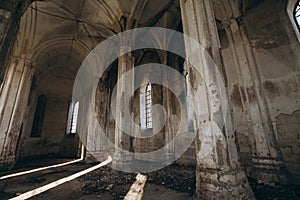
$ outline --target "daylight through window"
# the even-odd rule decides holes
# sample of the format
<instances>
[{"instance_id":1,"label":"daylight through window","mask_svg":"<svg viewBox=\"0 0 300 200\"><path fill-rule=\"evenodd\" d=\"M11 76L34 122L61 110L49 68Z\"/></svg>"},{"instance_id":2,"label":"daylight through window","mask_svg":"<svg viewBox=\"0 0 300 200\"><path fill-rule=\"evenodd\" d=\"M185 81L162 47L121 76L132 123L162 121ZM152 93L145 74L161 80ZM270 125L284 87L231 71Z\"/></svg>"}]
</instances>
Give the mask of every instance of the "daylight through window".
<instances>
[{"instance_id":1,"label":"daylight through window","mask_svg":"<svg viewBox=\"0 0 300 200\"><path fill-rule=\"evenodd\" d=\"M74 103L71 103L69 111L68 124L67 128L67 132L68 134L72 133L70 134L75 134L77 131L77 125L78 115L79 107L79 103L78 101Z\"/></svg>"}]
</instances>

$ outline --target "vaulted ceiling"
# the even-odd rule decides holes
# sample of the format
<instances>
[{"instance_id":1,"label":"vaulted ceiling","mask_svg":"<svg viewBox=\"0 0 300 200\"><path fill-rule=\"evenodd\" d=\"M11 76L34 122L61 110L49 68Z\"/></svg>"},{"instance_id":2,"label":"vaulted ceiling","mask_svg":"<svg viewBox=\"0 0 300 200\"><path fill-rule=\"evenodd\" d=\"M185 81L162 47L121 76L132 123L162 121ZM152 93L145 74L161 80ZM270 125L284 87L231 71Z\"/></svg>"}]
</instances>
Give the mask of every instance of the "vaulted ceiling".
<instances>
[{"instance_id":1,"label":"vaulted ceiling","mask_svg":"<svg viewBox=\"0 0 300 200\"><path fill-rule=\"evenodd\" d=\"M46 0L42 1L35 1L29 5L21 20L20 27L15 53L20 55L24 55L35 63L39 68L60 65L64 58L65 65L78 66L90 50L91 50L102 41L120 32L138 27L155 26L176 29L180 26L180 9L178 0L111 0L107 1L101 0L76 0L76 4L73 0ZM70 60L69 64L66 63L66 57Z\"/></svg>"},{"instance_id":2,"label":"vaulted ceiling","mask_svg":"<svg viewBox=\"0 0 300 200\"><path fill-rule=\"evenodd\" d=\"M107 1L103 0L44 0L40 1L33 1L27 8L21 20L17 43L15 46L15 52L16 56L24 55L35 63L39 68L60 65L64 58L65 65L75 66L79 66L84 57L97 45L103 40L123 31L139 27L154 26L163 27L177 30L181 26L181 22L179 0L111 0ZM255 0L233 0L233 4L240 9L246 10L258 2ZM213 0L216 14L216 18L222 18L222 11L226 9L224 5L228 5L219 0ZM7 5L14 5L20 2L28 4L33 0L20 1L22 0L11 0L6 2ZM66 58L69 58L69 64Z\"/></svg>"},{"instance_id":3,"label":"vaulted ceiling","mask_svg":"<svg viewBox=\"0 0 300 200\"><path fill-rule=\"evenodd\" d=\"M137 27L150 26L154 26L167 27L175 30L179 25L180 19L180 14L178 2L177 0L114 0L107 1L97 0L76 0L76 4L73 0L47 0L45 1L37 1L30 5L26 12L30 13L32 20L36 20L35 27L35 44L48 40L54 37L65 36L69 36L76 40L84 40L89 39L91 44L95 44L117 33Z\"/></svg>"}]
</instances>

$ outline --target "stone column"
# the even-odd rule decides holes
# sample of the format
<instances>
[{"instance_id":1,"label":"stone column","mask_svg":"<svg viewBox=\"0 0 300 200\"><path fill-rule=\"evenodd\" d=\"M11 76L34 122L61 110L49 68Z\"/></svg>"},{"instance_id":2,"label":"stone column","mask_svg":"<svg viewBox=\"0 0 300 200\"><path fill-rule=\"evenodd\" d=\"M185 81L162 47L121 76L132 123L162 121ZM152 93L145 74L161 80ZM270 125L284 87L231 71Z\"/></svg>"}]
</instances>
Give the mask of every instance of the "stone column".
<instances>
[{"instance_id":1,"label":"stone column","mask_svg":"<svg viewBox=\"0 0 300 200\"><path fill-rule=\"evenodd\" d=\"M265 97L263 93L263 88L259 74L255 58L246 33L245 26L240 18L239 22L237 19L231 19L223 22L228 40L232 59L236 69L236 73L239 78L237 79L236 84L239 89L242 102L243 109L247 118L247 126L250 131L249 136L251 140L252 161L254 165L254 173L258 181L270 183L271 182L286 182L285 169L282 158L275 136L275 132L272 125L271 119L269 115L269 111Z\"/></svg>"},{"instance_id":2,"label":"stone column","mask_svg":"<svg viewBox=\"0 0 300 200\"><path fill-rule=\"evenodd\" d=\"M133 91L134 77L131 78L131 84L127 84L126 85L125 80L120 79L130 70L134 67L134 62L133 57L131 53L126 53L128 54L122 55L118 58L118 79L117 83L118 85L117 89L116 102L116 117L115 122L116 120L115 135L115 148L116 146L115 153L113 159L113 165L124 166L131 162L133 158L129 155L125 155L121 152L116 149L118 148L123 149L129 152L131 144L130 136L126 134L122 131L118 125L119 124L122 126L132 126L132 124L125 124L125 117L134 117L125 115L125 105L128 109L131 115L132 111L132 107L129 101L126 101L125 95L132 94ZM121 46L120 51L125 53L127 49L130 52L129 46ZM126 82L128 83L128 79Z\"/></svg>"},{"instance_id":3,"label":"stone column","mask_svg":"<svg viewBox=\"0 0 300 200\"><path fill-rule=\"evenodd\" d=\"M0 103L0 146L1 154L0 167L10 167L14 163L16 155L16 149L19 137L21 125L22 125L24 113L26 109L27 102L29 94L32 77L32 69L31 65L28 61L23 58L12 58L11 64L5 77L1 92Z\"/></svg>"},{"instance_id":4,"label":"stone column","mask_svg":"<svg viewBox=\"0 0 300 200\"><path fill-rule=\"evenodd\" d=\"M20 20L22 13L23 7L22 9L23 4L16 2L4 1L6 2L0 2L0 67L1 65L0 72L0 83L2 83L4 78L5 73L7 68L10 53L12 49L14 42L16 38L16 33L18 29Z\"/></svg>"},{"instance_id":5,"label":"stone column","mask_svg":"<svg viewBox=\"0 0 300 200\"><path fill-rule=\"evenodd\" d=\"M191 98L195 112L194 125L198 135L197 142L196 194L199 198L208 199L249 199L253 198L253 194L244 172L241 168L239 163L232 122L230 111L224 100L228 99L226 94L221 89L220 79L217 79L217 69L210 68L209 63L209 58L199 55L202 59L200 61L202 77L198 75L189 65L188 68L189 77L193 91L195 91ZM220 68L222 64L220 55L219 42L211 0L180 0L183 27L184 33L200 43L205 50L211 57L216 65ZM199 59L193 57L191 44L185 40L186 50L186 56L188 59ZM198 115L199 112L209 113L204 117ZM212 118L214 123L209 122ZM209 150L206 155L202 154Z\"/></svg>"},{"instance_id":6,"label":"stone column","mask_svg":"<svg viewBox=\"0 0 300 200\"><path fill-rule=\"evenodd\" d=\"M173 101L172 103L171 93L172 93L169 89L169 85L167 84L171 82L171 80L172 80L176 78L177 77L170 77L168 73L162 73L162 74L161 78L167 80L166 83L165 87L161 87L162 100L161 104L165 109L166 114L165 117L165 126L163 127L164 135L164 146L170 143L173 139L176 134L173 127L174 127L180 123L173 121L172 107ZM170 66L171 64L169 60L168 61L168 56L170 60L170 58L167 52L161 52L161 64L163 65ZM175 155L175 151L174 149L175 147L171 145L168 146L168 151L166 155L166 160L169 160L174 159ZM155 120L154 122L154 127L155 125Z\"/></svg>"}]
</instances>

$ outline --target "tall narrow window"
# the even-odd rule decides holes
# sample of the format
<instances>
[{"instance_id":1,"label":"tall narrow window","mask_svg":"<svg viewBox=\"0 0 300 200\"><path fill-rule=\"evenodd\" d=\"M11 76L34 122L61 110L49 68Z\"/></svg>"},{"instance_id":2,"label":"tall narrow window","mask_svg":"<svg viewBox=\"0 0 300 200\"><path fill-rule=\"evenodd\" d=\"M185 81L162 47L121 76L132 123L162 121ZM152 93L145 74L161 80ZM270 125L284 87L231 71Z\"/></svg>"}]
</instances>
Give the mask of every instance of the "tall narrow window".
<instances>
[{"instance_id":1,"label":"tall narrow window","mask_svg":"<svg viewBox=\"0 0 300 200\"><path fill-rule=\"evenodd\" d=\"M151 83L148 83L148 84L140 88L140 118L141 128L143 129L152 128L152 92Z\"/></svg>"},{"instance_id":2,"label":"tall narrow window","mask_svg":"<svg viewBox=\"0 0 300 200\"><path fill-rule=\"evenodd\" d=\"M44 95L40 95L38 98L35 112L30 137L41 137L42 130L44 121L45 111L46 111L47 97Z\"/></svg>"},{"instance_id":3,"label":"tall narrow window","mask_svg":"<svg viewBox=\"0 0 300 200\"><path fill-rule=\"evenodd\" d=\"M294 13L295 20L299 30L300 30L300 2L299 0L295 6Z\"/></svg>"},{"instance_id":4,"label":"tall narrow window","mask_svg":"<svg viewBox=\"0 0 300 200\"><path fill-rule=\"evenodd\" d=\"M151 83L148 83L146 88L145 101L146 118L146 128L152 128L152 92Z\"/></svg>"},{"instance_id":5,"label":"tall narrow window","mask_svg":"<svg viewBox=\"0 0 300 200\"><path fill-rule=\"evenodd\" d=\"M69 110L68 122L67 129L67 134L73 134L77 133L77 123L78 117L79 105L79 101L72 103L71 104Z\"/></svg>"}]
</instances>

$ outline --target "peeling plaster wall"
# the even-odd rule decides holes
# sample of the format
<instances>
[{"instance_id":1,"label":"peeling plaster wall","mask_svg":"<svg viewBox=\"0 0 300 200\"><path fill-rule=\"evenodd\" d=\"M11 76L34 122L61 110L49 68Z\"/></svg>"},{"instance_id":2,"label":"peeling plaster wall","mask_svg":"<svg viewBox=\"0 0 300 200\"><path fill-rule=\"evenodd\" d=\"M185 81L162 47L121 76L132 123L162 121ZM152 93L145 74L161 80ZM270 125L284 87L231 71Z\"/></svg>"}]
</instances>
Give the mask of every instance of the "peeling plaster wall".
<instances>
[{"instance_id":1,"label":"peeling plaster wall","mask_svg":"<svg viewBox=\"0 0 300 200\"><path fill-rule=\"evenodd\" d=\"M277 1L266 1L250 9L245 13L240 22L245 25L250 45L254 55L259 76L261 89L259 91L260 96L265 97L266 109L259 112L266 113L269 117L272 123L273 130L286 166L290 181L300 183L300 147L299 131L300 118L299 114L300 104L300 59L299 54L300 50L300 46L289 18L286 10L287 6L287 1ZM241 162L246 169L248 177L255 175L255 169L253 168L251 144L253 144L249 123L255 123L249 119L251 110L245 109L245 102L252 103L258 101L253 87L247 88L242 87L236 84L238 79L242 81L242 77L238 77L228 46L228 39L225 34L219 31L222 47L222 54L228 81L228 88L236 130L236 134ZM248 60L243 61L247 64Z\"/></svg>"},{"instance_id":2,"label":"peeling plaster wall","mask_svg":"<svg viewBox=\"0 0 300 200\"><path fill-rule=\"evenodd\" d=\"M278 142L281 148L281 152L282 152L285 163L288 169L289 173L288 175L291 181L294 182L299 183L300 178L299 180L300 174L299 176L300 166L300 111L298 110L291 114L281 114L277 116L276 117L276 126L278 134Z\"/></svg>"},{"instance_id":3,"label":"peeling plaster wall","mask_svg":"<svg viewBox=\"0 0 300 200\"><path fill-rule=\"evenodd\" d=\"M300 119L299 115L296 111L300 109L300 59L299 54L300 50L300 46L289 18L286 11L287 5L287 1L275 1L269 2L267 1L250 12L245 17L245 23L247 27L250 39L257 61L259 71L262 79L264 91L267 101L271 119L273 123L274 128L277 132L277 139L285 162L288 170L295 179L300 183L300 153L299 148L300 144L300 140L298 136L299 130Z\"/></svg>"}]
</instances>

